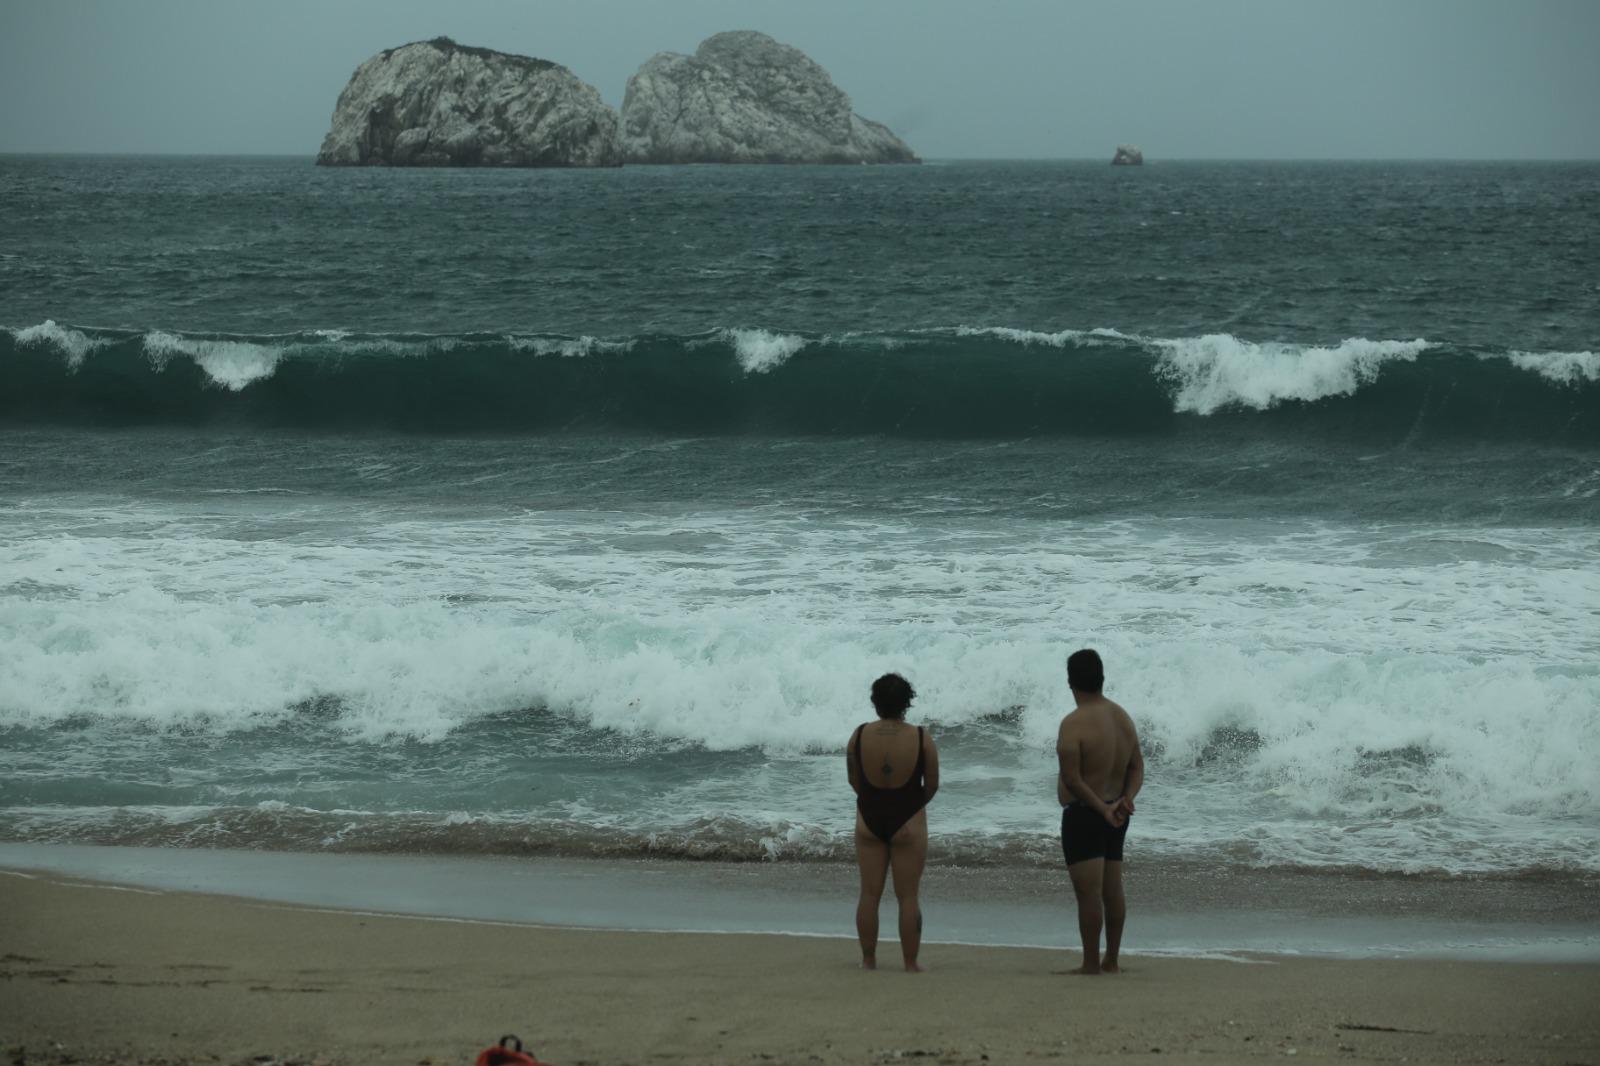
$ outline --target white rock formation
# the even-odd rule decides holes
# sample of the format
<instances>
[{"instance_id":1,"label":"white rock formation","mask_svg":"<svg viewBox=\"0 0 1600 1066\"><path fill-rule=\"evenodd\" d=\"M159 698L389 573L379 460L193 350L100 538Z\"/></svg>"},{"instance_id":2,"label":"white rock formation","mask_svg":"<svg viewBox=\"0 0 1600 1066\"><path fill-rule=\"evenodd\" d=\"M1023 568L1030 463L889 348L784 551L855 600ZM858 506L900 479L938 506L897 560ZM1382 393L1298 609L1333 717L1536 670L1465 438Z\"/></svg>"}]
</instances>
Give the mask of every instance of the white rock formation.
<instances>
[{"instance_id":1,"label":"white rock formation","mask_svg":"<svg viewBox=\"0 0 1600 1066\"><path fill-rule=\"evenodd\" d=\"M385 50L360 65L340 95L317 161L319 165L479 166L547 167L620 165L616 112L603 102L598 92L564 67L545 60L459 45L444 37Z\"/></svg>"},{"instance_id":2,"label":"white rock formation","mask_svg":"<svg viewBox=\"0 0 1600 1066\"><path fill-rule=\"evenodd\" d=\"M635 163L919 163L911 149L883 125L854 115L849 97L835 85L825 70L802 52L757 31L719 33L703 41L693 56L664 52L651 57L628 82L622 110L622 145L625 161Z\"/></svg>"},{"instance_id":3,"label":"white rock formation","mask_svg":"<svg viewBox=\"0 0 1600 1066\"><path fill-rule=\"evenodd\" d=\"M1136 146L1124 144L1119 145L1112 161L1112 165L1143 165L1142 151Z\"/></svg>"}]
</instances>

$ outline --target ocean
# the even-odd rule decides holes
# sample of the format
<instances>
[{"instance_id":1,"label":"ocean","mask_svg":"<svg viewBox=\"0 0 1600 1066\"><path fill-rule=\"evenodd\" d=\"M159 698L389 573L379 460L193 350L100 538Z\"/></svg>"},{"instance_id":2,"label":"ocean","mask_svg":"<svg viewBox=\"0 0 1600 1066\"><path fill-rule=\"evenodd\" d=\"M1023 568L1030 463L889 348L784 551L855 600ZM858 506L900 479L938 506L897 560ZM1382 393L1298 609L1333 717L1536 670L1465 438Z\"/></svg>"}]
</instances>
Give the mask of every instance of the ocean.
<instances>
[{"instance_id":1,"label":"ocean","mask_svg":"<svg viewBox=\"0 0 1600 1066\"><path fill-rule=\"evenodd\" d=\"M1071 650L1099 648L1108 690L1140 723L1150 771L1128 841L1131 865L1432 880L1537 879L1596 900L1600 859L1600 164L946 162L914 167L633 167L607 171L331 170L303 158L0 157L0 842L796 864L852 861L853 806L841 750L879 673L904 672L942 752L943 786L929 813L933 865L1024 872L1059 865L1053 747Z\"/></svg>"}]
</instances>

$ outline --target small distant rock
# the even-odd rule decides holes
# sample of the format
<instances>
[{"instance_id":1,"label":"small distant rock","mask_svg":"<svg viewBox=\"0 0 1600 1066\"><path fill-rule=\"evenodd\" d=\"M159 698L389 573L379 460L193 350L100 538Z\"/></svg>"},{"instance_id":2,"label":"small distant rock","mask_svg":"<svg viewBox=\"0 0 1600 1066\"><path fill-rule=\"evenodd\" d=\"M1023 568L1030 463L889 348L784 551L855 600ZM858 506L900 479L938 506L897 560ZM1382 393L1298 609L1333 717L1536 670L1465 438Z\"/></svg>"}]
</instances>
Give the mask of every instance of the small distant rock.
<instances>
[{"instance_id":1,"label":"small distant rock","mask_svg":"<svg viewBox=\"0 0 1600 1066\"><path fill-rule=\"evenodd\" d=\"M1136 146L1124 144L1117 147L1116 152L1112 161L1112 165L1143 165L1143 158L1141 150Z\"/></svg>"},{"instance_id":2,"label":"small distant rock","mask_svg":"<svg viewBox=\"0 0 1600 1066\"><path fill-rule=\"evenodd\" d=\"M459 45L446 36L386 50L361 63L340 95L317 161L319 165L586 167L620 165L617 115L594 89L561 65L546 60Z\"/></svg>"},{"instance_id":3,"label":"small distant rock","mask_svg":"<svg viewBox=\"0 0 1600 1066\"><path fill-rule=\"evenodd\" d=\"M651 57L628 82L621 114L623 155L628 163L918 163L915 153L885 126L853 114L850 98L834 84L824 69L799 50L753 30L720 33L703 41L693 56L664 52Z\"/></svg>"}]
</instances>

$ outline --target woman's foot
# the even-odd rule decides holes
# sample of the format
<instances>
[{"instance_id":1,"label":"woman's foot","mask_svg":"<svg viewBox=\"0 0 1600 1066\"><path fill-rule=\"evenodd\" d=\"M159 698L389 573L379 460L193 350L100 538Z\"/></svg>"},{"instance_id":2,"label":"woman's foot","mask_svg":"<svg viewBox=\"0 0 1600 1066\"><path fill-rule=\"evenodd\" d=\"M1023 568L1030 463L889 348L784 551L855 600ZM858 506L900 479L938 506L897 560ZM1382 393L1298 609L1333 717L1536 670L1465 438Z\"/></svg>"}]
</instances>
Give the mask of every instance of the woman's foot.
<instances>
[{"instance_id":1,"label":"woman's foot","mask_svg":"<svg viewBox=\"0 0 1600 1066\"><path fill-rule=\"evenodd\" d=\"M875 955L864 955L860 964L862 969L867 970L876 970L876 965Z\"/></svg>"},{"instance_id":2,"label":"woman's foot","mask_svg":"<svg viewBox=\"0 0 1600 1066\"><path fill-rule=\"evenodd\" d=\"M919 973L923 971L918 962L912 959L906 959L904 965L905 971L909 973Z\"/></svg>"}]
</instances>

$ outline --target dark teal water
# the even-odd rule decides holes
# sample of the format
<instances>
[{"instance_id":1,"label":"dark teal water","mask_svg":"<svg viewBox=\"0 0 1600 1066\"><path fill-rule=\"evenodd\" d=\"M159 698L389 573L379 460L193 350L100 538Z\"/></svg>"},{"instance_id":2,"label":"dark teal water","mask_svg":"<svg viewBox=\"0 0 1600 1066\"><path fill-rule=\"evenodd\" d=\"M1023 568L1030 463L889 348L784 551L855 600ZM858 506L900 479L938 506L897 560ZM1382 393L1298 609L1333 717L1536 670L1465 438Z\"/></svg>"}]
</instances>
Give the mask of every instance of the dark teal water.
<instances>
[{"instance_id":1,"label":"dark teal water","mask_svg":"<svg viewBox=\"0 0 1600 1066\"><path fill-rule=\"evenodd\" d=\"M1133 170L1086 163L957 163L909 168L629 168L619 171L308 170L304 159L167 159L10 157L0 164L0 189L7 201L0 319L15 327L44 320L116 328L274 334L326 328L377 333L548 333L621 337L739 327L806 333L1000 325L1047 331L1103 327L1163 338L1226 332L1248 340L1324 344L1352 337L1435 340L1446 345L1541 351L1592 349L1600 299L1593 267L1600 215L1600 172L1593 164L1173 163Z\"/></svg>"},{"instance_id":2,"label":"dark teal water","mask_svg":"<svg viewBox=\"0 0 1600 1066\"><path fill-rule=\"evenodd\" d=\"M1600 167L1590 164L956 163L909 168L627 168L609 171L327 171L299 159L2 158L0 174L0 838L347 849L803 858L847 855L850 811L836 759L878 671L906 671L947 751L935 826L944 862L1050 862L1050 737L1068 702L1060 660L1086 643L1107 653L1114 689L1144 725L1154 771L1138 837L1155 854L1260 864L1453 873L1595 872L1600 775Z\"/></svg>"}]
</instances>

